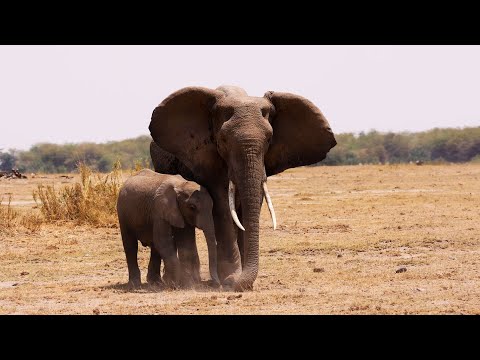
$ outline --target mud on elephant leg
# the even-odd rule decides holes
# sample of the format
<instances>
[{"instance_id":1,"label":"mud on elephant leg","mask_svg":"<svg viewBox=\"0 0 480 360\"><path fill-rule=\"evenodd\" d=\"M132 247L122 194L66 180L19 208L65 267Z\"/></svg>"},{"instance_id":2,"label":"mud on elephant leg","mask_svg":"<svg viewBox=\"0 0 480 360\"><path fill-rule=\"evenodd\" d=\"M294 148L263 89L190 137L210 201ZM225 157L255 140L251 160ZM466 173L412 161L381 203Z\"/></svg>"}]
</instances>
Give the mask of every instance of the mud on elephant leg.
<instances>
[{"instance_id":1,"label":"mud on elephant leg","mask_svg":"<svg viewBox=\"0 0 480 360\"><path fill-rule=\"evenodd\" d=\"M174 228L173 231L174 240L177 247L179 260L181 265L181 283L183 287L191 287L194 283L198 283L201 281L200 276L200 263L195 236L195 227L187 225L183 228Z\"/></svg>"}]
</instances>

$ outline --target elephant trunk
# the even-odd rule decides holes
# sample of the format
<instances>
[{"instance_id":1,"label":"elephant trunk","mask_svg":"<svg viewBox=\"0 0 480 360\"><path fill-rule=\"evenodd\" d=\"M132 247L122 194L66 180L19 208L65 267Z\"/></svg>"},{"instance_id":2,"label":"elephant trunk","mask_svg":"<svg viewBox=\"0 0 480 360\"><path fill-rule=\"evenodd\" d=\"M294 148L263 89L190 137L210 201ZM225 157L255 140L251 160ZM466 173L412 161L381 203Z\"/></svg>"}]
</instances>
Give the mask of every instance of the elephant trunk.
<instances>
[{"instance_id":1,"label":"elephant trunk","mask_svg":"<svg viewBox=\"0 0 480 360\"><path fill-rule=\"evenodd\" d=\"M263 162L256 157L252 156L247 156L244 165L243 176L239 182L238 187L241 202L242 212L242 223L245 228L244 241L244 267L241 275L237 280L235 286L235 290L240 291L251 289L258 273L259 261L259 220L261 207L263 199L263 191L262 186L264 174L264 167Z\"/></svg>"},{"instance_id":2,"label":"elephant trunk","mask_svg":"<svg viewBox=\"0 0 480 360\"><path fill-rule=\"evenodd\" d=\"M204 233L207 244L209 263L209 270L211 278L216 284L220 284L220 282L217 270L217 246L214 227L212 219L212 224L208 228L204 229Z\"/></svg>"}]
</instances>

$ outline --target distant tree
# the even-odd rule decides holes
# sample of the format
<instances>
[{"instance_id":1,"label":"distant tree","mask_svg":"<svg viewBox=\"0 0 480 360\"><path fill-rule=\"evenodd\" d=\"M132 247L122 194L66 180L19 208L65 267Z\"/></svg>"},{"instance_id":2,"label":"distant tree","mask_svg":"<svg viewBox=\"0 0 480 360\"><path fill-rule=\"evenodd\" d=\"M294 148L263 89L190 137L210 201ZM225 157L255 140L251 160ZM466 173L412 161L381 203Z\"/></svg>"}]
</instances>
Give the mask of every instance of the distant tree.
<instances>
[{"instance_id":1,"label":"distant tree","mask_svg":"<svg viewBox=\"0 0 480 360\"><path fill-rule=\"evenodd\" d=\"M392 163L404 163L412 161L457 162L478 161L480 154L480 127L458 129L446 128L414 133L384 133L373 130L356 134L352 133L336 134L337 144L318 165L353 165L361 163L365 164ZM71 172L76 171L76 165L80 160L96 171L107 172L111 170L115 162L119 160L124 169L134 168L138 164L152 167L149 151L150 137L146 135L121 141L114 141L101 144L90 143L70 144L61 145L44 143L34 145L27 151L18 151L0 152L0 168L9 170L16 165L20 171L55 173L53 172Z\"/></svg>"},{"instance_id":2,"label":"distant tree","mask_svg":"<svg viewBox=\"0 0 480 360\"><path fill-rule=\"evenodd\" d=\"M409 161L409 135L405 134L388 133L384 137L384 146L386 153L388 161L392 163Z\"/></svg>"},{"instance_id":3,"label":"distant tree","mask_svg":"<svg viewBox=\"0 0 480 360\"><path fill-rule=\"evenodd\" d=\"M0 170L5 171L9 171L15 167L16 159L13 152L9 152L0 152Z\"/></svg>"},{"instance_id":4,"label":"distant tree","mask_svg":"<svg viewBox=\"0 0 480 360\"><path fill-rule=\"evenodd\" d=\"M480 155L480 127L474 128L452 129L451 128L441 129L436 128L429 131L414 133L384 133L373 131L368 132L336 134L337 144L328 154L326 159L318 165L343 165L365 163L404 163L412 161L459 162L465 162L470 161Z\"/></svg>"}]
</instances>

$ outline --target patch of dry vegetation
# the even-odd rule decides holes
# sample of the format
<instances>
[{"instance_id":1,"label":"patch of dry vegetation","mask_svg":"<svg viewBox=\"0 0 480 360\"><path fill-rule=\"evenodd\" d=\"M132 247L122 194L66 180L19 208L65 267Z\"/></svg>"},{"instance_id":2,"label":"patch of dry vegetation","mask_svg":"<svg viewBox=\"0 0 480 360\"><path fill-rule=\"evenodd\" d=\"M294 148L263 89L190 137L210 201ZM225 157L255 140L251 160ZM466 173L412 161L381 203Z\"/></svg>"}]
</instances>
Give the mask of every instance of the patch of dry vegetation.
<instances>
[{"instance_id":1,"label":"patch of dry vegetation","mask_svg":"<svg viewBox=\"0 0 480 360\"><path fill-rule=\"evenodd\" d=\"M39 231L44 221L43 217L38 214L32 210L27 211L22 213L14 209L12 205L12 196L10 195L8 199L8 203L4 204L2 203L2 199L0 199L0 230L6 233L8 232L10 234L17 231L21 227L28 232L33 233Z\"/></svg>"},{"instance_id":2,"label":"patch of dry vegetation","mask_svg":"<svg viewBox=\"0 0 480 360\"><path fill-rule=\"evenodd\" d=\"M8 203L6 205L2 203L2 199L0 199L0 229L9 229L16 225L18 217L18 212L13 209L11 205L12 198L11 194L8 199Z\"/></svg>"},{"instance_id":3,"label":"patch of dry vegetation","mask_svg":"<svg viewBox=\"0 0 480 360\"><path fill-rule=\"evenodd\" d=\"M67 185L57 190L53 185L38 185L37 190L33 194L34 200L39 202L39 207L46 221L51 222L73 221L78 225L86 224L98 227L114 227L118 225L116 210L116 203L122 182L121 177L120 163L118 161L114 166L113 171L105 175L92 172L91 168L82 163L78 165L80 177L80 183L75 183L71 185Z\"/></svg>"},{"instance_id":4,"label":"patch of dry vegetation","mask_svg":"<svg viewBox=\"0 0 480 360\"><path fill-rule=\"evenodd\" d=\"M123 182L123 177L119 161L114 164L113 170L107 174L96 173L88 166L83 163L77 165L79 175L58 175L59 179L76 179L72 181L61 181L59 185L54 183L50 184L46 181L38 183L30 192L36 205L32 208L18 210L14 210L14 204L22 203L31 203L28 201L14 201L11 191L4 194L8 195L8 203L0 199L0 229L10 233L21 231L32 233L38 232L43 224L52 224L61 226L68 222L77 225L88 225L96 227L118 227L116 204L120 187ZM31 188L26 181L14 184L20 185L15 189L22 190L18 194L20 198L25 197L25 188ZM146 167L147 162L137 161L130 173L132 175ZM47 179L49 176L39 176L38 179Z\"/></svg>"},{"instance_id":5,"label":"patch of dry vegetation","mask_svg":"<svg viewBox=\"0 0 480 360\"><path fill-rule=\"evenodd\" d=\"M39 231L40 230L42 225L45 221L42 215L32 211L33 212L28 212L23 215L20 221L20 225L25 229L31 233L35 233Z\"/></svg>"}]
</instances>

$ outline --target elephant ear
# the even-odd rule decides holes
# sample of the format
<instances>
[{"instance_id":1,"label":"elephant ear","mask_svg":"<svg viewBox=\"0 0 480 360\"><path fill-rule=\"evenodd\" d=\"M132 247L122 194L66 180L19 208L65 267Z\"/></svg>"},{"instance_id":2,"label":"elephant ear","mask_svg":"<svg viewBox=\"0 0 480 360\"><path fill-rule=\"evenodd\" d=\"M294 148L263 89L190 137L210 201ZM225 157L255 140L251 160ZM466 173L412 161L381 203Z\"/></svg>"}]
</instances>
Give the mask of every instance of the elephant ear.
<instances>
[{"instance_id":1,"label":"elephant ear","mask_svg":"<svg viewBox=\"0 0 480 360\"><path fill-rule=\"evenodd\" d=\"M184 220L179 208L177 200L177 194L172 183L166 182L157 188L154 197L155 209L155 213L162 219L167 221L172 226L180 228L184 228L185 224Z\"/></svg>"},{"instance_id":2,"label":"elephant ear","mask_svg":"<svg viewBox=\"0 0 480 360\"><path fill-rule=\"evenodd\" d=\"M273 130L273 138L265 157L265 165L267 176L274 175L290 168L317 163L325 158L330 149L336 145L336 140L328 122L319 109L310 101L300 96L293 94L269 91L264 96L273 104L275 109L271 122Z\"/></svg>"},{"instance_id":3,"label":"elephant ear","mask_svg":"<svg viewBox=\"0 0 480 360\"><path fill-rule=\"evenodd\" d=\"M187 87L173 93L154 109L149 127L152 138L159 147L174 155L194 173L201 178L205 175L211 174L220 161L216 146L213 141L211 130L211 108L222 93L216 90L200 87Z\"/></svg>"}]
</instances>

